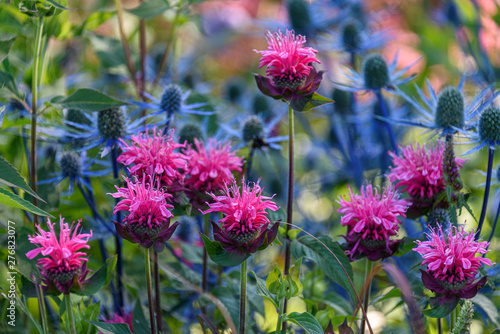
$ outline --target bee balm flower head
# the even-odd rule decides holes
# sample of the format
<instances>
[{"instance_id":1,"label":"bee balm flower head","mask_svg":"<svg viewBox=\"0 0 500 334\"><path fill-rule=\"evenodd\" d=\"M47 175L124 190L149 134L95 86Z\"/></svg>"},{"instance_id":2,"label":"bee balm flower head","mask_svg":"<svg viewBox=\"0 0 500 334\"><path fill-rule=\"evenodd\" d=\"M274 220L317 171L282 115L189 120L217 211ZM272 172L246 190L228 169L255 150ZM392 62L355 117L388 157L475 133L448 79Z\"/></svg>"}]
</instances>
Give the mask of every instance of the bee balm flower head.
<instances>
[{"instance_id":1,"label":"bee balm flower head","mask_svg":"<svg viewBox=\"0 0 500 334\"><path fill-rule=\"evenodd\" d=\"M86 266L88 259L84 257L88 254L80 251L83 249L89 249L88 240L92 235L92 230L90 234L82 233L77 233L81 220L75 225L75 222L70 226L64 222L64 218L60 217L60 230L57 234L53 225L48 217L47 222L50 231L43 230L38 224L36 227L39 233L32 236L28 236L30 242L39 246L25 254L30 260L40 254L45 257L38 259L37 262L45 284L49 291L54 287L61 293L70 294L70 288L75 285L81 289L81 287L88 273Z\"/></svg>"},{"instance_id":2,"label":"bee balm flower head","mask_svg":"<svg viewBox=\"0 0 500 334\"><path fill-rule=\"evenodd\" d=\"M259 181L251 186L243 182L241 193L235 179L230 187L225 185L222 195L217 196L212 193L213 203L208 203L209 209L201 212L204 214L211 212L222 212L224 217L218 221L223 225L221 226L213 223L214 239L218 242L228 251L242 251L250 254L267 247L275 238L277 234L279 224L275 224L270 228L268 228L270 221L267 217L268 213L266 210L274 211L278 210L276 203L272 201L272 197L263 196Z\"/></svg>"},{"instance_id":3,"label":"bee balm flower head","mask_svg":"<svg viewBox=\"0 0 500 334\"><path fill-rule=\"evenodd\" d=\"M294 101L313 94L319 87L322 79L323 71L317 72L311 64L320 62L316 57L317 50L304 46L306 38L300 35L296 36L293 30L289 32L287 29L285 36L279 31L273 34L269 32L267 33L268 49L260 51L253 50L262 55L259 64L259 68L267 67L266 73L268 76L255 75L256 82L262 93L277 99L283 99L289 102L293 106Z\"/></svg>"},{"instance_id":4,"label":"bee balm flower head","mask_svg":"<svg viewBox=\"0 0 500 334\"><path fill-rule=\"evenodd\" d=\"M427 271L421 270L422 274L422 280L426 288L436 293L447 301L451 298L473 298L477 293L486 283L486 277L474 282L477 273L482 264L491 265L492 261L480 255L487 253L488 242L484 241L480 242L474 239L474 231L465 232L463 228L451 227L450 229L443 231L441 225L436 228L432 229L427 241L417 241L417 247L413 249L423 257L422 265L427 265Z\"/></svg>"},{"instance_id":5,"label":"bee balm flower head","mask_svg":"<svg viewBox=\"0 0 500 334\"><path fill-rule=\"evenodd\" d=\"M340 197L338 201L341 207L337 212L342 213L341 224L347 227L347 235L344 237L347 242L346 246L352 260L366 256L369 260L374 261L391 256L397 249L401 241L399 240L390 240L391 237L397 235L400 223L398 216L404 217L410 203L403 199L399 199L399 195L391 188L383 189L381 194L371 184L361 187L361 194L354 194L350 188L348 196Z\"/></svg>"},{"instance_id":6,"label":"bee balm flower head","mask_svg":"<svg viewBox=\"0 0 500 334\"><path fill-rule=\"evenodd\" d=\"M153 184L144 179L141 181L126 179L127 187L116 187L117 193L109 194L115 198L124 198L114 207L114 214L120 211L127 212L122 224L118 222L114 222L118 233L121 237L133 243L137 243L146 248L154 246L157 251L162 251L164 248L164 242L169 240L179 223L170 224L170 220L173 215L170 211L173 207L165 201L172 196L159 188L155 188Z\"/></svg>"}]
</instances>

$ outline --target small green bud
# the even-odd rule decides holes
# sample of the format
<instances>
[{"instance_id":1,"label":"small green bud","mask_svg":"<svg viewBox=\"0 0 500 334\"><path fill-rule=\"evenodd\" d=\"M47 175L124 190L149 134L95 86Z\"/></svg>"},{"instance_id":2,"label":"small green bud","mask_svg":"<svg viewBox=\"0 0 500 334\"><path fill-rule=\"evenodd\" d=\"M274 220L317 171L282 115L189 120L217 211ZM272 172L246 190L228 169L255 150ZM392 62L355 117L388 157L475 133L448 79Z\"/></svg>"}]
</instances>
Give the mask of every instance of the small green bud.
<instances>
[{"instance_id":1,"label":"small green bud","mask_svg":"<svg viewBox=\"0 0 500 334\"><path fill-rule=\"evenodd\" d=\"M494 106L489 106L481 115L479 121L479 128L478 130L481 140L491 143L498 143L500 140L500 109Z\"/></svg>"},{"instance_id":2,"label":"small green bud","mask_svg":"<svg viewBox=\"0 0 500 334\"><path fill-rule=\"evenodd\" d=\"M364 76L365 86L370 89L380 89L390 84L390 78L388 70L387 64L380 54L373 54L366 57L363 64L363 72Z\"/></svg>"},{"instance_id":3,"label":"small green bud","mask_svg":"<svg viewBox=\"0 0 500 334\"><path fill-rule=\"evenodd\" d=\"M463 97L461 93L457 88L453 87L448 87L443 89L438 99L435 118L435 123L438 127L443 128L448 128L455 127L459 128L463 127L464 123L464 101Z\"/></svg>"}]
</instances>

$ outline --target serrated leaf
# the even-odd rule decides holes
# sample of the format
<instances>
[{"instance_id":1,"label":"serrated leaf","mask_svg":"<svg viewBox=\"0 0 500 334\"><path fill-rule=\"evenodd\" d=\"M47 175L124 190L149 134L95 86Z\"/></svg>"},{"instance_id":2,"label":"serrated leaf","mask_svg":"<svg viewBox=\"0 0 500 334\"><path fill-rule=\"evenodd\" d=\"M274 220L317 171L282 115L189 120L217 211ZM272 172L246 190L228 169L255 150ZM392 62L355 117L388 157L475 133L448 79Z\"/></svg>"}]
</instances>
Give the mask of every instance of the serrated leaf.
<instances>
[{"instance_id":1,"label":"serrated leaf","mask_svg":"<svg viewBox=\"0 0 500 334\"><path fill-rule=\"evenodd\" d=\"M285 320L294 323L304 329L305 333L314 334L324 334L324 331L322 327L319 323L314 316L306 312L304 313L293 312L284 316Z\"/></svg>"},{"instance_id":2,"label":"serrated leaf","mask_svg":"<svg viewBox=\"0 0 500 334\"><path fill-rule=\"evenodd\" d=\"M255 277L256 281L257 294L263 297L272 303L277 310L278 308L278 304L275 300L271 293L268 290L264 281L264 280L257 276L255 272L251 271L249 272Z\"/></svg>"},{"instance_id":3,"label":"serrated leaf","mask_svg":"<svg viewBox=\"0 0 500 334\"><path fill-rule=\"evenodd\" d=\"M100 331L104 334L132 334L128 324L120 323L107 323L98 321L94 321L84 320L93 325Z\"/></svg>"},{"instance_id":4,"label":"serrated leaf","mask_svg":"<svg viewBox=\"0 0 500 334\"><path fill-rule=\"evenodd\" d=\"M0 182L10 187L16 187L21 189L25 191L31 195L43 201L29 186L22 176L19 173L16 168L9 163L6 159L0 156Z\"/></svg>"},{"instance_id":5,"label":"serrated leaf","mask_svg":"<svg viewBox=\"0 0 500 334\"><path fill-rule=\"evenodd\" d=\"M474 298L470 299L471 302L483 309L488 316L492 322L496 327L500 327L500 317L498 309L492 300L484 295L485 294L480 294L478 293Z\"/></svg>"},{"instance_id":6,"label":"serrated leaf","mask_svg":"<svg viewBox=\"0 0 500 334\"><path fill-rule=\"evenodd\" d=\"M295 99L290 100L290 106L293 110L301 112L306 112L311 110L315 108L327 104L335 102L328 98L317 93L313 93L313 94L307 97L302 97Z\"/></svg>"},{"instance_id":7,"label":"serrated leaf","mask_svg":"<svg viewBox=\"0 0 500 334\"><path fill-rule=\"evenodd\" d=\"M78 89L65 99L61 100L52 100L51 103L56 105L60 105L62 108L77 109L90 112L93 111L99 111L115 107L118 107L127 104L126 102L120 101L103 94L95 90L89 89Z\"/></svg>"},{"instance_id":8,"label":"serrated leaf","mask_svg":"<svg viewBox=\"0 0 500 334\"><path fill-rule=\"evenodd\" d=\"M107 259L105 264L99 268L99 270L92 275L83 285L81 290L74 289L70 292L80 295L85 296L91 295L96 293L104 286L108 285L112 279L114 270L116 266L117 259L116 255Z\"/></svg>"},{"instance_id":9,"label":"serrated leaf","mask_svg":"<svg viewBox=\"0 0 500 334\"><path fill-rule=\"evenodd\" d=\"M229 252L224 249L220 243L215 241L211 241L206 235L201 234L205 247L210 258L214 262L223 266L230 267L239 265L243 262L250 257L250 254L242 252L234 251L236 252Z\"/></svg>"},{"instance_id":10,"label":"serrated leaf","mask_svg":"<svg viewBox=\"0 0 500 334\"><path fill-rule=\"evenodd\" d=\"M161 14L170 8L169 4L164 0L147 0L140 3L138 7L127 11L132 14L140 18L145 20L150 19L156 16Z\"/></svg>"},{"instance_id":11,"label":"serrated leaf","mask_svg":"<svg viewBox=\"0 0 500 334\"><path fill-rule=\"evenodd\" d=\"M352 280L353 274L351 264L338 243L333 241L329 236L323 235L318 238L320 241L308 236L303 237L292 242L291 247L292 253L296 258L305 257L310 259L317 263L321 270L331 279L345 288L350 294L355 303L357 302L356 295L350 283L349 278ZM322 243L331 250L335 257L322 245ZM343 265L349 277L347 277L342 268Z\"/></svg>"},{"instance_id":12,"label":"serrated leaf","mask_svg":"<svg viewBox=\"0 0 500 334\"><path fill-rule=\"evenodd\" d=\"M51 215L35 206L31 203L12 193L4 189L0 188L0 204L3 204L12 207L29 211L39 216L43 216L44 217L48 216L52 217Z\"/></svg>"},{"instance_id":13,"label":"serrated leaf","mask_svg":"<svg viewBox=\"0 0 500 334\"><path fill-rule=\"evenodd\" d=\"M16 38L17 37L11 37L11 38L3 40L0 40L0 62L1 62L7 57L11 47L14 42Z\"/></svg>"},{"instance_id":14,"label":"serrated leaf","mask_svg":"<svg viewBox=\"0 0 500 334\"><path fill-rule=\"evenodd\" d=\"M447 316L453 312L457 306L459 301L459 298L455 298L440 305L432 308L430 309L422 310L422 313L429 317L434 318L443 318Z\"/></svg>"}]
</instances>

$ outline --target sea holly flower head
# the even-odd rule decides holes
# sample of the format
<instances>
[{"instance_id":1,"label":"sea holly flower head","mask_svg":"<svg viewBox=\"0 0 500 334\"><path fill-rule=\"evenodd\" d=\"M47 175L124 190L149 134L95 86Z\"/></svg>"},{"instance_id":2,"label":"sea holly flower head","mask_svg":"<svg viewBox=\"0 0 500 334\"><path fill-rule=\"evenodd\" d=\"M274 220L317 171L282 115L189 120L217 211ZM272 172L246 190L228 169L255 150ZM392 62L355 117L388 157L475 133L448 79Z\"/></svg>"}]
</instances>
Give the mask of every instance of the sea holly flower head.
<instances>
[{"instance_id":1,"label":"sea holly flower head","mask_svg":"<svg viewBox=\"0 0 500 334\"><path fill-rule=\"evenodd\" d=\"M395 184L395 188L407 193L411 196L412 202L411 211L413 215L420 216L434 206L436 198L445 191L446 186L444 177L443 164L445 145L441 143L429 147L425 144L421 146L412 144L402 149L402 153L399 157L393 152L389 153L393 160L394 167L392 167L388 176L390 181ZM455 158L455 161L458 167L462 167L464 160Z\"/></svg>"},{"instance_id":2,"label":"sea holly flower head","mask_svg":"<svg viewBox=\"0 0 500 334\"><path fill-rule=\"evenodd\" d=\"M440 225L438 227L431 230L426 241L417 241L417 247L413 249L421 255L423 259L422 265L427 265L427 270L421 270L422 276L422 280L426 288L434 292L445 301L452 299L464 298L467 299L473 298L477 293L486 283L486 276L477 281L474 281L479 269L483 264L488 265L492 265L492 261L480 255L487 253L488 242L484 241L476 241L474 237L475 231L465 232L463 226L458 228L453 226L444 231Z\"/></svg>"},{"instance_id":3,"label":"sea holly flower head","mask_svg":"<svg viewBox=\"0 0 500 334\"><path fill-rule=\"evenodd\" d=\"M247 257L259 250L266 248L275 238L277 234L279 224L275 224L269 229L270 221L266 210L277 211L278 207L271 197L267 197L262 194L263 190L260 186L258 181L251 186L243 181L241 190L234 179L230 187L225 183L222 195L210 194L213 201L208 203L209 209L205 211L200 211L204 214L212 212L221 212L224 217L219 220L220 225L213 223L214 239L221 244L225 251L237 253Z\"/></svg>"},{"instance_id":4,"label":"sea holly flower head","mask_svg":"<svg viewBox=\"0 0 500 334\"><path fill-rule=\"evenodd\" d=\"M384 188L381 193L370 184L361 187L360 194L355 194L350 187L347 196L341 196L336 202L340 204L341 208L337 210L342 216L340 221L343 226L347 226L346 243L347 252L350 256L351 261L366 256L369 260L374 261L392 256L396 252L401 240L392 240L391 237L397 235L401 223L398 218L399 216L406 217L405 214L409 206L409 202L404 199L400 199L398 194L391 188Z\"/></svg>"},{"instance_id":5,"label":"sea holly flower head","mask_svg":"<svg viewBox=\"0 0 500 334\"><path fill-rule=\"evenodd\" d=\"M45 257L38 259L37 263L43 278L46 288L50 291L57 291L60 293L69 294L72 287L80 289L85 281L87 275L89 271L86 268L87 258L84 256L88 255L80 250L85 249L91 249L87 242L92 236L92 231L89 233L79 233L78 229L80 226L81 220L75 225L74 221L70 227L61 216L59 224L61 229L58 234L54 228L55 223L52 223L48 217L47 220L48 231L43 230L40 225L37 225L38 234L28 236L30 242L39 246L25 254L30 260L40 254Z\"/></svg>"},{"instance_id":6,"label":"sea holly flower head","mask_svg":"<svg viewBox=\"0 0 500 334\"><path fill-rule=\"evenodd\" d=\"M199 208L204 206L205 201L209 199L204 195L208 192L217 193L224 189L226 183L231 183L234 179L233 172L242 172L243 158L237 156L235 151L233 151L229 142L222 143L213 138L209 139L208 144L195 138L194 141L194 147L190 146L183 152L187 159L186 178L185 182L186 194L192 201Z\"/></svg>"},{"instance_id":7,"label":"sea holly flower head","mask_svg":"<svg viewBox=\"0 0 500 334\"><path fill-rule=\"evenodd\" d=\"M196 124L192 123L188 123L183 126L182 127L179 132L179 142L181 143L185 143L193 145L195 142L195 137L199 140L203 140L204 137L201 128Z\"/></svg>"},{"instance_id":8,"label":"sea holly flower head","mask_svg":"<svg viewBox=\"0 0 500 334\"><path fill-rule=\"evenodd\" d=\"M181 148L185 148L186 144L180 144L175 140L173 131L167 136L163 135L162 131L154 128L151 136L148 131L144 133L132 136L132 145L128 145L125 141L121 140L121 144L122 152L116 160L128 167L131 177L137 177L140 181L143 177L156 179L159 178L160 182L160 186L167 186L170 193L178 191L182 185L184 178L183 172L187 167L186 156L178 151Z\"/></svg>"},{"instance_id":9,"label":"sea holly flower head","mask_svg":"<svg viewBox=\"0 0 500 334\"><path fill-rule=\"evenodd\" d=\"M322 79L323 71L317 72L313 66L313 63L321 63L316 57L317 51L312 48L303 46L306 42L306 38L300 34L296 36L293 30L287 30L284 35L279 31L273 34L268 31L267 35L268 49L260 51L253 50L262 55L259 64L259 68L267 67L266 73L267 77L255 74L256 83L262 93L275 99L281 99L287 101L293 109L302 111L320 85Z\"/></svg>"},{"instance_id":10,"label":"sea holly flower head","mask_svg":"<svg viewBox=\"0 0 500 334\"><path fill-rule=\"evenodd\" d=\"M120 211L127 212L122 223L114 221L117 232L121 237L133 243L137 243L146 248L154 246L156 251L161 252L164 248L164 242L168 241L179 224L178 221L171 225L170 220L173 216L170 210L174 207L167 203L167 199L173 197L162 189L157 187L148 179L142 177L142 181L126 178L126 187L120 187L116 186L117 193L107 193L115 198L124 198L115 205L113 213L116 214ZM158 178L156 183L159 184Z\"/></svg>"}]
</instances>

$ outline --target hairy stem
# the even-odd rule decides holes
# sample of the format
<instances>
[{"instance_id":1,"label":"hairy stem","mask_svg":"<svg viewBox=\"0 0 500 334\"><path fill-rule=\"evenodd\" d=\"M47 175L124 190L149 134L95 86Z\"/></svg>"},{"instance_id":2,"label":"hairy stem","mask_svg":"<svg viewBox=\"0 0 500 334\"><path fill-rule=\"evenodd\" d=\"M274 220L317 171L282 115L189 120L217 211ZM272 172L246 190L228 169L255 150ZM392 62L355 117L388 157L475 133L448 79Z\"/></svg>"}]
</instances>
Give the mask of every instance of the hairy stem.
<instances>
[{"instance_id":1,"label":"hairy stem","mask_svg":"<svg viewBox=\"0 0 500 334\"><path fill-rule=\"evenodd\" d=\"M438 334L443 334L442 322L442 318L437 318L437 324Z\"/></svg>"},{"instance_id":2,"label":"hairy stem","mask_svg":"<svg viewBox=\"0 0 500 334\"><path fill-rule=\"evenodd\" d=\"M246 309L246 302L247 280L247 260L245 260L241 265L241 269L240 290L240 310L239 317L240 321L239 328L239 334L245 334Z\"/></svg>"},{"instance_id":3,"label":"hairy stem","mask_svg":"<svg viewBox=\"0 0 500 334\"><path fill-rule=\"evenodd\" d=\"M65 294L64 297L66 305L66 311L68 315L68 320L69 324L70 334L76 334L76 326L73 314L73 310L71 300L70 294Z\"/></svg>"},{"instance_id":4,"label":"hairy stem","mask_svg":"<svg viewBox=\"0 0 500 334\"><path fill-rule=\"evenodd\" d=\"M146 274L146 278L148 298L148 302L150 318L151 330L151 334L156 334L157 332L156 322L155 315L153 296L152 279L150 259L150 255L151 249L145 249L145 258Z\"/></svg>"},{"instance_id":5,"label":"hairy stem","mask_svg":"<svg viewBox=\"0 0 500 334\"><path fill-rule=\"evenodd\" d=\"M47 314L46 310L45 299L43 294L43 290L41 286L35 281L35 285L37 296L41 323L43 332L44 334L48 334L49 333L48 326Z\"/></svg>"},{"instance_id":6,"label":"hairy stem","mask_svg":"<svg viewBox=\"0 0 500 334\"><path fill-rule=\"evenodd\" d=\"M490 189L491 183L494 156L494 152L495 152L492 148L488 148L488 160L487 175L484 195L482 208L478 226L477 231L475 237L476 241L480 236L481 232L484 222L486 215Z\"/></svg>"},{"instance_id":7,"label":"hairy stem","mask_svg":"<svg viewBox=\"0 0 500 334\"><path fill-rule=\"evenodd\" d=\"M282 327L285 327L285 331L286 329L286 323L285 325L282 321L286 299L285 298L281 298L279 302L278 316L276 329L275 333L277 334L281 333Z\"/></svg>"},{"instance_id":8,"label":"hairy stem","mask_svg":"<svg viewBox=\"0 0 500 334\"><path fill-rule=\"evenodd\" d=\"M204 247L203 251L203 255L202 276L202 291L205 292L207 291L208 281L208 253L206 247ZM209 215L205 215L204 224L204 229L203 233L207 236L209 235L210 229ZM206 307L201 307L202 313L206 313Z\"/></svg>"},{"instance_id":9,"label":"hairy stem","mask_svg":"<svg viewBox=\"0 0 500 334\"><path fill-rule=\"evenodd\" d=\"M38 90L41 55L41 42L43 34L44 16L38 17L34 54L34 58L32 80L32 97L31 120L31 145L30 174L31 186L34 192L37 193L37 150L36 146L37 130L37 110ZM33 197L33 203L36 207L38 205L38 201L36 197ZM34 215L34 221L35 225L38 224L38 215Z\"/></svg>"},{"instance_id":10,"label":"hairy stem","mask_svg":"<svg viewBox=\"0 0 500 334\"><path fill-rule=\"evenodd\" d=\"M287 210L287 223L286 232L285 251L285 255L284 274L288 276L291 263L291 259L290 240L288 234L291 229L293 221L292 222L293 210L294 186L294 118L293 109L289 106L289 138L288 142L289 146L289 170L288 187ZM283 308L283 312L286 313L287 306L287 302L285 299ZM286 329L286 322L283 322L283 329Z\"/></svg>"}]
</instances>

